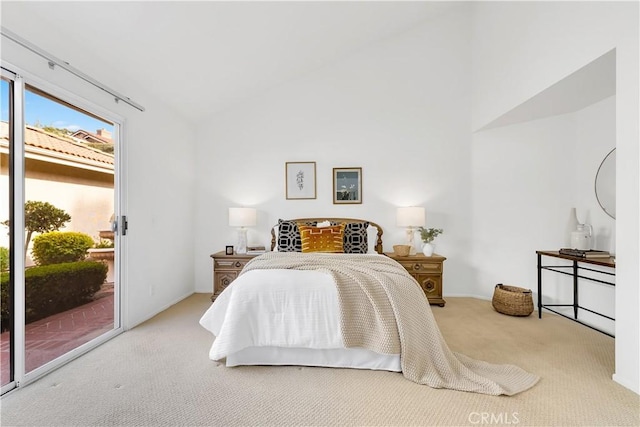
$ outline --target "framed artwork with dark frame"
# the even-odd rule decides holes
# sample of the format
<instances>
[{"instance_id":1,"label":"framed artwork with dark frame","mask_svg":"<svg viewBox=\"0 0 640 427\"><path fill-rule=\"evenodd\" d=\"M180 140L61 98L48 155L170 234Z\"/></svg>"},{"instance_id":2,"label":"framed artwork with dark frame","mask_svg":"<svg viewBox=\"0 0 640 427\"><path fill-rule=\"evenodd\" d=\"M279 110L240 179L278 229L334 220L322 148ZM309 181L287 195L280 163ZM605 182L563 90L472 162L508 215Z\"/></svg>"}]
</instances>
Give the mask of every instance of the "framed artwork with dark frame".
<instances>
[{"instance_id":1,"label":"framed artwork with dark frame","mask_svg":"<svg viewBox=\"0 0 640 427\"><path fill-rule=\"evenodd\" d=\"M286 199L290 200L301 199L316 199L316 162L286 162L285 167L286 195Z\"/></svg>"},{"instance_id":2,"label":"framed artwork with dark frame","mask_svg":"<svg viewBox=\"0 0 640 427\"><path fill-rule=\"evenodd\" d=\"M333 204L362 204L362 167L352 167L350 168L333 168Z\"/></svg>"}]
</instances>

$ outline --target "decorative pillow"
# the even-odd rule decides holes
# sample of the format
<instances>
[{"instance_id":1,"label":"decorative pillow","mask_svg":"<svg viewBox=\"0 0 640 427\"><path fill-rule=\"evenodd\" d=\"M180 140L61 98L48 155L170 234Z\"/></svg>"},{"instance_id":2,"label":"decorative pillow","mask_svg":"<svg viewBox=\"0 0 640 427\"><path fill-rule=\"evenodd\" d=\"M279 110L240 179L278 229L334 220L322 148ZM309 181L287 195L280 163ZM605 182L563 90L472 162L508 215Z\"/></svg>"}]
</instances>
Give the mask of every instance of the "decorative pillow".
<instances>
[{"instance_id":1,"label":"decorative pillow","mask_svg":"<svg viewBox=\"0 0 640 427\"><path fill-rule=\"evenodd\" d=\"M278 219L278 228L277 251L282 252L302 252L302 245L300 233L298 227L298 223L294 221ZM304 225L316 226L316 222L309 222Z\"/></svg>"},{"instance_id":2,"label":"decorative pillow","mask_svg":"<svg viewBox=\"0 0 640 427\"><path fill-rule=\"evenodd\" d=\"M340 253L344 252L343 246L343 242L345 225L343 224L334 226L324 227L309 226L301 224L298 224L302 245L302 253L317 252Z\"/></svg>"},{"instance_id":3,"label":"decorative pillow","mask_svg":"<svg viewBox=\"0 0 640 427\"><path fill-rule=\"evenodd\" d=\"M354 222L352 223L346 223L344 233L344 239L343 244L345 253L351 253L364 254L368 253L368 232L369 222Z\"/></svg>"}]
</instances>

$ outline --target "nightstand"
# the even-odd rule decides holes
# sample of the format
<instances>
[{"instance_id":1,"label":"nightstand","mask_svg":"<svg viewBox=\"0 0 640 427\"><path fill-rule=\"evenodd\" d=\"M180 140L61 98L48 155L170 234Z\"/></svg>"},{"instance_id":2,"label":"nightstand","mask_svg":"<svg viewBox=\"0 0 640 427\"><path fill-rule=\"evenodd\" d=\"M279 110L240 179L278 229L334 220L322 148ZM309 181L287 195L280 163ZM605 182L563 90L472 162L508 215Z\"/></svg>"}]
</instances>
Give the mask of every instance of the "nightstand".
<instances>
[{"instance_id":1,"label":"nightstand","mask_svg":"<svg viewBox=\"0 0 640 427\"><path fill-rule=\"evenodd\" d=\"M435 253L430 257L420 254L404 256L399 256L394 253L385 253L385 255L393 259L402 265L416 280L424 292L428 299L430 304L437 304L443 308L446 302L442 297L443 278L443 264L446 258Z\"/></svg>"},{"instance_id":2,"label":"nightstand","mask_svg":"<svg viewBox=\"0 0 640 427\"><path fill-rule=\"evenodd\" d=\"M225 251L221 251L210 255L213 260L213 293L210 300L214 301L217 297L239 274L248 261L258 255L252 254L240 254L226 255Z\"/></svg>"}]
</instances>

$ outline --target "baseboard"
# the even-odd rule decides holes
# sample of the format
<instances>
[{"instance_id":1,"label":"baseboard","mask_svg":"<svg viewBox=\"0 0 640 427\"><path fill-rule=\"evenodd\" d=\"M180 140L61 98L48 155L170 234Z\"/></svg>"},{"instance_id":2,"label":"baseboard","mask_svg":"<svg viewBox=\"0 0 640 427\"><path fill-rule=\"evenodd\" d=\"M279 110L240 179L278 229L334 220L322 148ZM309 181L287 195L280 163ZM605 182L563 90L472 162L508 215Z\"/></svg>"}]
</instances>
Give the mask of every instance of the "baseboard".
<instances>
[{"instance_id":1,"label":"baseboard","mask_svg":"<svg viewBox=\"0 0 640 427\"><path fill-rule=\"evenodd\" d=\"M640 394L640 390L638 388L638 383L632 384L631 382L627 381L627 378L624 378L617 374L613 374L612 379L617 383L637 394Z\"/></svg>"},{"instance_id":2,"label":"baseboard","mask_svg":"<svg viewBox=\"0 0 640 427\"><path fill-rule=\"evenodd\" d=\"M443 297L446 301L446 298L451 297L458 297L473 298L487 301L491 301L493 297L481 296L483 295L467 294L446 294L448 295L443 295Z\"/></svg>"}]
</instances>

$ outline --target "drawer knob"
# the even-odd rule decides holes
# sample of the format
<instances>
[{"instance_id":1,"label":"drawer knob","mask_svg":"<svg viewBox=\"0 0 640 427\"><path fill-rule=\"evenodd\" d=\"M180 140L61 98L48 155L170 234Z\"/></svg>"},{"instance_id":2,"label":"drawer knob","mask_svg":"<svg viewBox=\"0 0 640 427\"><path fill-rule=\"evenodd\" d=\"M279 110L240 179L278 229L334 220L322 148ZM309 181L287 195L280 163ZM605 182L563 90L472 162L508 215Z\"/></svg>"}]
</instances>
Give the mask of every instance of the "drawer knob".
<instances>
[{"instance_id":1,"label":"drawer knob","mask_svg":"<svg viewBox=\"0 0 640 427\"><path fill-rule=\"evenodd\" d=\"M421 265L419 264L414 264L413 269L415 270L419 270L421 269Z\"/></svg>"},{"instance_id":2,"label":"drawer knob","mask_svg":"<svg viewBox=\"0 0 640 427\"><path fill-rule=\"evenodd\" d=\"M423 282L423 286L426 291L429 292L433 291L435 288L435 283L431 280L427 280Z\"/></svg>"},{"instance_id":3,"label":"drawer knob","mask_svg":"<svg viewBox=\"0 0 640 427\"><path fill-rule=\"evenodd\" d=\"M235 267L239 268L240 266L241 268L242 264L240 261L237 261L235 265Z\"/></svg>"}]
</instances>

